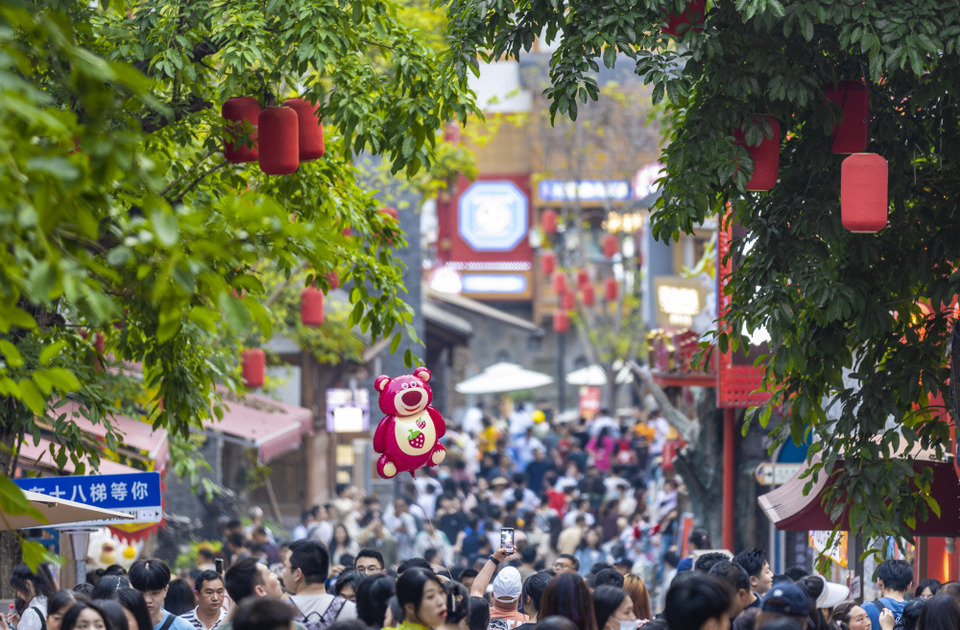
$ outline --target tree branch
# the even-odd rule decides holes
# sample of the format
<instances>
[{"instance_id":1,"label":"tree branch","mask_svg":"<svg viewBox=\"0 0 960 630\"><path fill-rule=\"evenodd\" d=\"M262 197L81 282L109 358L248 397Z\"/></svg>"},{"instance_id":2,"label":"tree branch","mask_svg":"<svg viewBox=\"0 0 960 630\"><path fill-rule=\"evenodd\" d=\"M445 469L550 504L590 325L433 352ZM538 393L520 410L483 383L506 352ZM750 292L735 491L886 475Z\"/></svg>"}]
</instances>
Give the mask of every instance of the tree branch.
<instances>
[{"instance_id":1,"label":"tree branch","mask_svg":"<svg viewBox=\"0 0 960 630\"><path fill-rule=\"evenodd\" d=\"M670 425L679 432L685 441L690 444L696 441L699 431L699 423L689 418L679 410L675 408L661 387L655 382L649 369L640 366L634 361L630 361L629 365L631 369L646 385L655 399Z\"/></svg>"}]
</instances>

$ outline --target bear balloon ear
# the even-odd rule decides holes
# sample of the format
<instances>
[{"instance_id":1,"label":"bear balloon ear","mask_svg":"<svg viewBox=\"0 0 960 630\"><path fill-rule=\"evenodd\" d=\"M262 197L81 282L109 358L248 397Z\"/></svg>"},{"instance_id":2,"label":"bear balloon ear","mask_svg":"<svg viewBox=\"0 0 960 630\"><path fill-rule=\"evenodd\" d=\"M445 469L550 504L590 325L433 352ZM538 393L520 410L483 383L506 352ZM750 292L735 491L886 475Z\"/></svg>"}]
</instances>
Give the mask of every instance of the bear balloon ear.
<instances>
[{"instance_id":1,"label":"bear balloon ear","mask_svg":"<svg viewBox=\"0 0 960 630\"><path fill-rule=\"evenodd\" d=\"M413 375L421 380L425 383L429 382L431 377L431 373L428 368L424 367L420 367L414 370Z\"/></svg>"},{"instance_id":2,"label":"bear balloon ear","mask_svg":"<svg viewBox=\"0 0 960 630\"><path fill-rule=\"evenodd\" d=\"M390 382L392 380L390 376L382 375L376 379L375 384L375 388L378 392L382 392Z\"/></svg>"}]
</instances>

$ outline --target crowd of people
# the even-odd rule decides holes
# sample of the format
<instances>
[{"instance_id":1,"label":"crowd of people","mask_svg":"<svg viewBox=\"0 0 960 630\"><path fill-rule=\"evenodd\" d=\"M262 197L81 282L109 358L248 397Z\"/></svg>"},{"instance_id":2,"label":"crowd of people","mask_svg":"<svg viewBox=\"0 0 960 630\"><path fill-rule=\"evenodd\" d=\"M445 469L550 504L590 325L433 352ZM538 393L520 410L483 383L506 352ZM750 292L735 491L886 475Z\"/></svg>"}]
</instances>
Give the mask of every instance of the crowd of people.
<instances>
[{"instance_id":1,"label":"crowd of people","mask_svg":"<svg viewBox=\"0 0 960 630\"><path fill-rule=\"evenodd\" d=\"M955 630L960 627L960 582L922 581L914 591L912 565L897 559L884 561L877 568L878 600L859 604L847 598L849 588L796 568L788 575L773 575L762 549L748 549L731 558L724 552L700 553L690 567L672 578L662 611L655 613L642 577L604 566L586 578L578 574L575 558L559 556L551 568L528 567L508 543L497 547L478 568L452 571L419 555L406 559L390 572L378 550L360 549L349 567L331 566L327 545L305 537L284 547L279 573L270 569L262 558L239 555L225 571L193 569L191 597L184 600L166 563L154 558L136 560L128 571L117 565L89 574L88 581L70 590L58 590L47 564L33 572L25 565L18 566L8 580L18 596L12 613L0 616L1 630L479 630L717 630Z\"/></svg>"},{"instance_id":2,"label":"crowd of people","mask_svg":"<svg viewBox=\"0 0 960 630\"><path fill-rule=\"evenodd\" d=\"M254 507L247 524L236 518L221 521L222 547L200 546L193 570L173 577L167 564L156 558L139 559L127 570L115 565L89 574L86 584L57 592L51 571L20 566L9 578L18 598L10 615L0 615L0 630L152 630L451 630L632 630L642 625L650 630L829 630L960 629L960 585L923 581L910 599L913 571L903 560L884 561L877 572L882 598L859 605L847 599L850 589L798 568L774 577L763 550L752 548L733 556L713 550L706 530L694 529L687 539L693 551L681 558L682 482L660 466L670 427L654 407L617 421L604 410L589 424L563 425L538 412L501 419L478 408L444 438L449 456L443 465L396 484L392 501L364 495L355 486L339 485L333 500L305 511L289 536Z\"/></svg>"}]
</instances>

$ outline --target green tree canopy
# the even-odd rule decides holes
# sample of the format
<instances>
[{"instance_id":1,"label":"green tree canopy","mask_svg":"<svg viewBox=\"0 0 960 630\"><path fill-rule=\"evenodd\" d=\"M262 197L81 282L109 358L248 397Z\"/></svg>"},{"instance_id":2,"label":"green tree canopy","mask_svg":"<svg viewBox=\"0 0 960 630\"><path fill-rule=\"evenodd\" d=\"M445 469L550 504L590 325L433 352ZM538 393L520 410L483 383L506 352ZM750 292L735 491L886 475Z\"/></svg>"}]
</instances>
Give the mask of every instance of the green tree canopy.
<instances>
[{"instance_id":1,"label":"green tree canopy","mask_svg":"<svg viewBox=\"0 0 960 630\"><path fill-rule=\"evenodd\" d=\"M674 0L646 0L630 3L572 0L565 3L451 0L448 5L452 36L451 63L464 75L482 60L520 55L539 37L555 43L548 91L554 114L577 116L577 105L599 95L594 75L600 64L629 63L652 89L671 123L663 158L666 168L653 222L654 235L665 241L724 211L746 228L746 236L733 245L740 265L728 284L733 303L720 348L746 343L739 331L766 328L772 338L770 354L762 360L775 395L761 416L767 423L774 408L783 407L783 422L771 429L778 438L811 431L816 439L810 450L828 470L841 458L845 465L827 501L835 517L848 507L851 530L869 535L908 534L910 524L939 509L929 492L930 475L915 475L910 462L895 456L916 446L941 451L950 439L941 400L948 400L948 338L955 316L949 306L957 296L960 223L956 220L960 150L956 106L960 77L960 9L954 2L929 0L907 3L852 0L835 1L722 0L707 3L704 23L673 36L662 31L667 14L680 14L688 3ZM831 132L842 111L824 97L824 91L841 80L862 80L869 86L869 150L889 161L889 224L878 234L852 234L842 227L839 200L841 155L831 154ZM735 142L734 131L753 113L773 115L781 127L779 183L768 193L750 193L744 189L753 167L746 149ZM747 125L747 141L755 145L769 128Z\"/></svg>"}]
</instances>

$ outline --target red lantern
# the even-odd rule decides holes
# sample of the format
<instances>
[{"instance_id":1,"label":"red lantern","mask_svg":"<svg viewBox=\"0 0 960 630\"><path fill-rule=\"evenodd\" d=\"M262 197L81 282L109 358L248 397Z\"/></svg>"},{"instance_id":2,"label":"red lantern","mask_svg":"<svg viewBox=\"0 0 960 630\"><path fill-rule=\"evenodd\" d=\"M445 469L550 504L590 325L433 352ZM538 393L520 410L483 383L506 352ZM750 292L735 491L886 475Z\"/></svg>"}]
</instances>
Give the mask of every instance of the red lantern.
<instances>
[{"instance_id":1,"label":"red lantern","mask_svg":"<svg viewBox=\"0 0 960 630\"><path fill-rule=\"evenodd\" d=\"M323 127L317 115L319 105L314 105L304 99L297 98L286 100L283 104L297 112L298 121L299 162L316 160L324 155L324 142Z\"/></svg>"},{"instance_id":2,"label":"red lantern","mask_svg":"<svg viewBox=\"0 0 960 630\"><path fill-rule=\"evenodd\" d=\"M551 209L543 210L541 217L541 226L544 232L548 234L554 234L557 232L558 220L557 212Z\"/></svg>"},{"instance_id":3,"label":"red lantern","mask_svg":"<svg viewBox=\"0 0 960 630\"><path fill-rule=\"evenodd\" d=\"M562 308L567 311L574 310L576 307L576 297L574 291L570 290L566 290L562 295Z\"/></svg>"},{"instance_id":4,"label":"red lantern","mask_svg":"<svg viewBox=\"0 0 960 630\"><path fill-rule=\"evenodd\" d=\"M693 0L688 2L685 10L679 15L671 14L667 17L667 21L662 27L662 33L676 37L683 34L690 30L698 33L703 31L702 25L705 18L705 0Z\"/></svg>"},{"instance_id":5,"label":"red lantern","mask_svg":"<svg viewBox=\"0 0 960 630\"><path fill-rule=\"evenodd\" d=\"M460 141L460 126L458 121L454 120L446 123L444 127L444 133L443 137L444 141L453 144L458 144Z\"/></svg>"},{"instance_id":6,"label":"red lantern","mask_svg":"<svg viewBox=\"0 0 960 630\"><path fill-rule=\"evenodd\" d=\"M338 273L336 271L326 272L325 276L328 281L331 290L337 289L340 285L340 281Z\"/></svg>"},{"instance_id":7,"label":"red lantern","mask_svg":"<svg viewBox=\"0 0 960 630\"><path fill-rule=\"evenodd\" d=\"M841 165L841 216L844 227L852 232L863 233L877 232L887 225L888 197L888 163L883 157L872 153L857 153L845 158Z\"/></svg>"},{"instance_id":8,"label":"red lantern","mask_svg":"<svg viewBox=\"0 0 960 630\"><path fill-rule=\"evenodd\" d=\"M577 286L582 287L590 282L589 272L585 269L581 269L577 271Z\"/></svg>"},{"instance_id":9,"label":"red lantern","mask_svg":"<svg viewBox=\"0 0 960 630\"><path fill-rule=\"evenodd\" d=\"M549 275L553 274L556 268L556 257L555 253L551 251L541 253L540 257L541 267L544 274Z\"/></svg>"},{"instance_id":10,"label":"red lantern","mask_svg":"<svg viewBox=\"0 0 960 630\"><path fill-rule=\"evenodd\" d=\"M560 333L566 333L569 329L569 317L566 311L558 310L553 313L553 327L555 332Z\"/></svg>"},{"instance_id":11,"label":"red lantern","mask_svg":"<svg viewBox=\"0 0 960 630\"><path fill-rule=\"evenodd\" d=\"M301 321L303 325L312 327L321 326L324 322L324 297L322 292L312 286L303 289L301 296Z\"/></svg>"},{"instance_id":12,"label":"red lantern","mask_svg":"<svg viewBox=\"0 0 960 630\"><path fill-rule=\"evenodd\" d=\"M582 286L581 290L582 294L582 302L584 306L588 307L592 307L595 303L595 287L591 284L587 284Z\"/></svg>"},{"instance_id":13,"label":"red lantern","mask_svg":"<svg viewBox=\"0 0 960 630\"><path fill-rule=\"evenodd\" d=\"M554 292L558 295L562 295L567 287L567 279L566 275L562 272L557 271L553 275L553 282Z\"/></svg>"},{"instance_id":14,"label":"red lantern","mask_svg":"<svg viewBox=\"0 0 960 630\"><path fill-rule=\"evenodd\" d=\"M380 212L391 217L396 221L399 221L398 212L395 208L391 207L383 207L385 208L380 208Z\"/></svg>"},{"instance_id":15,"label":"red lantern","mask_svg":"<svg viewBox=\"0 0 960 630\"><path fill-rule=\"evenodd\" d=\"M827 99L841 106L843 113L842 119L834 124L832 132L833 141L832 148L832 153L845 154L859 153L866 150L868 139L868 127L869 103L867 87L863 81L841 81L839 85L825 92Z\"/></svg>"},{"instance_id":16,"label":"red lantern","mask_svg":"<svg viewBox=\"0 0 960 630\"><path fill-rule=\"evenodd\" d=\"M233 163L241 163L254 162L258 160L257 140L258 118L261 112L259 102L254 97L236 97L228 99L222 106L221 111L223 119L230 121L225 127L226 136L224 140L224 155L227 161ZM234 142L236 136L240 135L245 122L251 127L250 135L253 144L249 146L241 142Z\"/></svg>"},{"instance_id":17,"label":"red lantern","mask_svg":"<svg viewBox=\"0 0 960 630\"><path fill-rule=\"evenodd\" d=\"M743 128L738 128L734 133L737 143L747 148L754 163L754 170L751 178L748 182L746 187L747 191L766 191L772 189L776 183L778 175L779 158L780 131L778 122L770 116L759 116L769 120L771 125L772 137L763 136L760 145L753 147L746 145Z\"/></svg>"},{"instance_id":18,"label":"red lantern","mask_svg":"<svg viewBox=\"0 0 960 630\"><path fill-rule=\"evenodd\" d=\"M615 235L611 234L604 235L602 246L603 248L603 253L606 258L612 258L619 250L619 241Z\"/></svg>"},{"instance_id":19,"label":"red lantern","mask_svg":"<svg viewBox=\"0 0 960 630\"><path fill-rule=\"evenodd\" d=\"M295 172L299 165L299 118L295 110L288 107L265 108L260 114L258 121L259 163L262 172L272 175L283 175Z\"/></svg>"},{"instance_id":20,"label":"red lantern","mask_svg":"<svg viewBox=\"0 0 960 630\"><path fill-rule=\"evenodd\" d=\"M244 350L242 354L242 377L246 387L251 389L263 386L265 375L265 353L261 348Z\"/></svg>"},{"instance_id":21,"label":"red lantern","mask_svg":"<svg viewBox=\"0 0 960 630\"><path fill-rule=\"evenodd\" d=\"M604 286L606 300L610 301L614 301L618 298L619 286L615 278L610 277L605 279Z\"/></svg>"}]
</instances>

